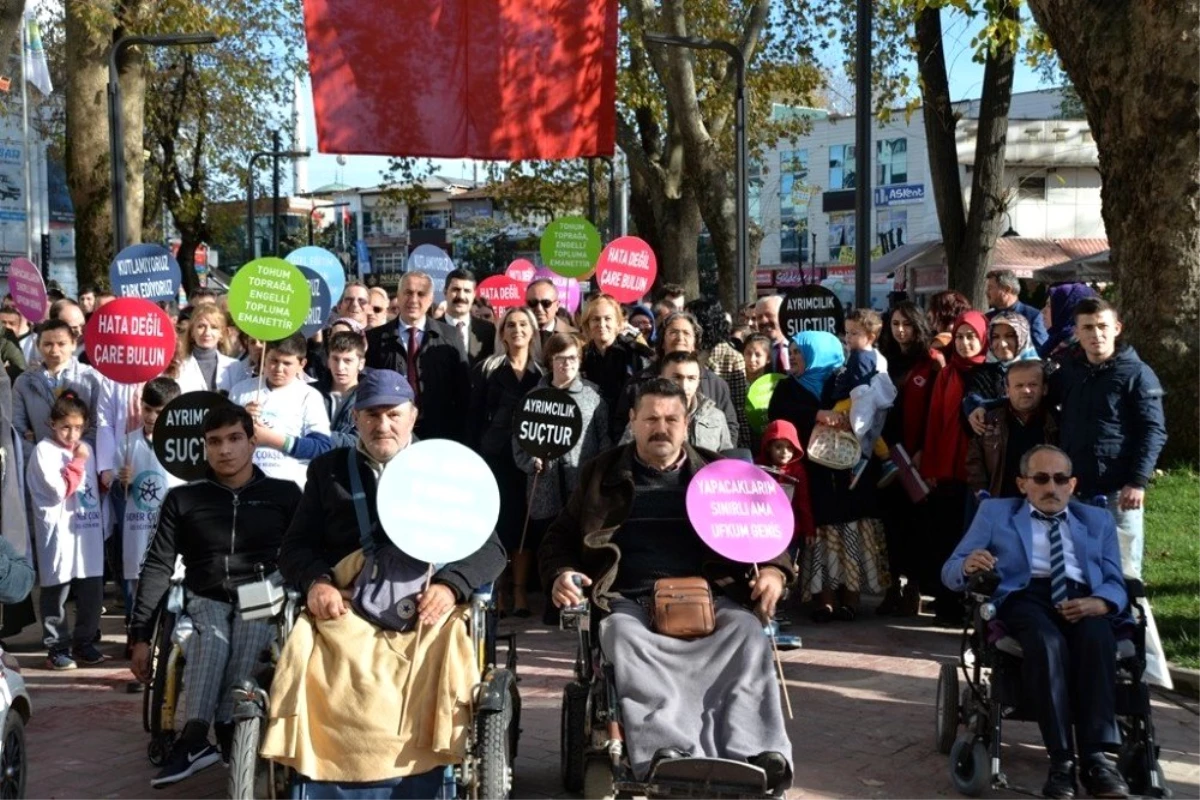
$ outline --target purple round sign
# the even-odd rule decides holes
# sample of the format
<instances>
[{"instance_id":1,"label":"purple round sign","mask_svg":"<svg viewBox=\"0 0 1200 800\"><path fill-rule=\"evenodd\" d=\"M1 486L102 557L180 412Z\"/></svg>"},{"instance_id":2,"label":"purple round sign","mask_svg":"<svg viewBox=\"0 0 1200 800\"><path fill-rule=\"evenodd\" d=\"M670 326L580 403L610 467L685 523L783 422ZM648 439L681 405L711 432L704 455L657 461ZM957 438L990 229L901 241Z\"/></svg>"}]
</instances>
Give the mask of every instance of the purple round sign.
<instances>
[{"instance_id":1,"label":"purple round sign","mask_svg":"<svg viewBox=\"0 0 1200 800\"><path fill-rule=\"evenodd\" d=\"M686 506L689 519L701 539L715 552L734 561L752 563L769 561L784 552L791 543L794 530L794 515L789 501L783 489L771 476L752 464L734 459L723 459L705 466L690 481L686 496Z\"/></svg>"},{"instance_id":2,"label":"purple round sign","mask_svg":"<svg viewBox=\"0 0 1200 800\"><path fill-rule=\"evenodd\" d=\"M18 311L32 324L43 320L47 311L46 303L47 297L45 285L38 267L27 259L18 257L14 259L10 265L8 279L9 292Z\"/></svg>"},{"instance_id":3,"label":"purple round sign","mask_svg":"<svg viewBox=\"0 0 1200 800\"><path fill-rule=\"evenodd\" d=\"M534 280L545 278L550 279L556 287L560 303L569 313L574 314L579 307L581 300L581 293L578 279L560 276L546 267L539 267L534 274Z\"/></svg>"}]
</instances>

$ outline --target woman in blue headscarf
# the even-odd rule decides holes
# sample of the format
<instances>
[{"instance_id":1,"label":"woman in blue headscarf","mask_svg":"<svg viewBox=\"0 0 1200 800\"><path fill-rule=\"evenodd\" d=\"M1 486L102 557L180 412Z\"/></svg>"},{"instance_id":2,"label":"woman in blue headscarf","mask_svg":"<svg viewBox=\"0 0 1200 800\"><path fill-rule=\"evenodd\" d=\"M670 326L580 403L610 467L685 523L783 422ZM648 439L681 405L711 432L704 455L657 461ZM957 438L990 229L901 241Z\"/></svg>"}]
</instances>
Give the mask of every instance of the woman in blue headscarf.
<instances>
[{"instance_id":1,"label":"woman in blue headscarf","mask_svg":"<svg viewBox=\"0 0 1200 800\"><path fill-rule=\"evenodd\" d=\"M803 599L817 598L813 620L824 623L833 619L849 621L856 617L860 591L881 592L889 583L883 527L875 512L875 485L879 475L865 475L852 490L850 486L850 470L834 470L812 462L806 464L816 534L806 541L799 572ZM779 382L768 406L769 420L784 419L796 426L802 444L809 442L817 422L847 427L845 416L826 410L834 406L830 396L835 375L843 368L845 357L842 342L831 333L807 330L792 336L789 349L791 379ZM872 461L867 472L878 472L878 465Z\"/></svg>"},{"instance_id":2,"label":"woman in blue headscarf","mask_svg":"<svg viewBox=\"0 0 1200 800\"><path fill-rule=\"evenodd\" d=\"M1040 350L1042 357L1049 357L1058 351L1067 349L1075 342L1074 329L1074 308L1081 300L1096 296L1096 292L1084 283L1069 283L1052 286L1049 290L1046 305L1043 310L1049 337Z\"/></svg>"}]
</instances>

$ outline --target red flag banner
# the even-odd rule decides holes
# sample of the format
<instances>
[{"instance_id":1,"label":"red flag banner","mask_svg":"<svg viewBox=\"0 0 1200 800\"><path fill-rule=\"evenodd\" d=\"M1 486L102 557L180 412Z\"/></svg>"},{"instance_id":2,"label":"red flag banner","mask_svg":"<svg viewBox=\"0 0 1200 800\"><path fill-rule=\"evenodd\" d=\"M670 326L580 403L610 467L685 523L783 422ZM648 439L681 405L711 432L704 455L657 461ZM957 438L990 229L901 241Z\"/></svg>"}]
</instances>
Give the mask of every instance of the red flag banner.
<instances>
[{"instance_id":1,"label":"red flag banner","mask_svg":"<svg viewBox=\"0 0 1200 800\"><path fill-rule=\"evenodd\" d=\"M617 32L617 0L304 0L305 20L319 149L331 153L512 160L576 158L614 153Z\"/></svg>"}]
</instances>

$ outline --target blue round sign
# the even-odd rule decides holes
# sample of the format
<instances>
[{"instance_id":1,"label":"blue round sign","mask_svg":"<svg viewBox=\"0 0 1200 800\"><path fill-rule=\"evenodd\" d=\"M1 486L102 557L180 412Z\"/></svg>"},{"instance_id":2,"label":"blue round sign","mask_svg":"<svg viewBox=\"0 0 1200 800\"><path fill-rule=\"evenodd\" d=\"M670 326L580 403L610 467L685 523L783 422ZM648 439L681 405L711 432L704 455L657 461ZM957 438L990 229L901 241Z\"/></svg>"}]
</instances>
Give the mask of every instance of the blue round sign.
<instances>
[{"instance_id":1,"label":"blue round sign","mask_svg":"<svg viewBox=\"0 0 1200 800\"><path fill-rule=\"evenodd\" d=\"M298 267L305 267L317 273L323 280L327 287L331 308L339 302L344 292L346 281L345 269L340 259L330 251L316 246L306 246L297 249L288 254L284 259ZM314 294L314 305L317 298Z\"/></svg>"},{"instance_id":2,"label":"blue round sign","mask_svg":"<svg viewBox=\"0 0 1200 800\"><path fill-rule=\"evenodd\" d=\"M307 317L300 331L307 337L311 337L323 327L330 313L332 306L330 298L330 291L323 277L315 270L305 266L297 265L298 269L308 282L311 290L311 306Z\"/></svg>"},{"instance_id":3,"label":"blue round sign","mask_svg":"<svg viewBox=\"0 0 1200 800\"><path fill-rule=\"evenodd\" d=\"M112 293L117 297L133 297L154 301L176 300L181 282L181 274L178 262L168 249L160 245L144 243L130 246L121 251L110 265L110 281Z\"/></svg>"},{"instance_id":4,"label":"blue round sign","mask_svg":"<svg viewBox=\"0 0 1200 800\"><path fill-rule=\"evenodd\" d=\"M436 245L430 244L422 244L415 248L408 258L406 271L422 271L432 278L434 293L433 303L435 306L444 300L444 286L446 277L455 267L454 263L446 251Z\"/></svg>"}]
</instances>

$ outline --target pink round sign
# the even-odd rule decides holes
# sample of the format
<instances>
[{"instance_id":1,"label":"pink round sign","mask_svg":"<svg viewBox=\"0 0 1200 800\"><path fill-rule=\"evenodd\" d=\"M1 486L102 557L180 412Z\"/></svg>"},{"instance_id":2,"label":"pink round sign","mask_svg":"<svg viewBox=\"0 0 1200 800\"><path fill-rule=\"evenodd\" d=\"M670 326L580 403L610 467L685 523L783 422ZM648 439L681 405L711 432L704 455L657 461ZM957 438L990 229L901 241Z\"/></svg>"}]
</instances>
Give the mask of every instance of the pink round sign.
<instances>
[{"instance_id":1,"label":"pink round sign","mask_svg":"<svg viewBox=\"0 0 1200 800\"><path fill-rule=\"evenodd\" d=\"M529 284L534 278L537 268L533 263L525 259L516 259L506 268L505 275L523 284Z\"/></svg>"},{"instance_id":2,"label":"pink round sign","mask_svg":"<svg viewBox=\"0 0 1200 800\"><path fill-rule=\"evenodd\" d=\"M640 300L649 290L656 276L657 270L656 258L650 246L638 237L625 236L613 240L604 250L597 264L596 277L600 290L612 296L620 303L631 303Z\"/></svg>"},{"instance_id":3,"label":"pink round sign","mask_svg":"<svg viewBox=\"0 0 1200 800\"><path fill-rule=\"evenodd\" d=\"M574 314L579 308L581 301L581 291L578 279L564 277L555 273L545 266L538 268L534 274L534 279L548 278L552 281L557 290L560 303L569 313Z\"/></svg>"},{"instance_id":4,"label":"pink round sign","mask_svg":"<svg viewBox=\"0 0 1200 800\"><path fill-rule=\"evenodd\" d=\"M690 481L686 496L686 506L689 519L701 539L715 552L734 561L752 563L769 561L785 551L791 542L794 530L794 515L789 501L782 487L765 472L752 464L734 459L723 459L705 466Z\"/></svg>"},{"instance_id":5,"label":"pink round sign","mask_svg":"<svg viewBox=\"0 0 1200 800\"><path fill-rule=\"evenodd\" d=\"M14 259L10 265L8 279L9 292L18 311L32 324L43 320L47 311L46 301L47 295L44 282L39 268L27 259L18 257Z\"/></svg>"},{"instance_id":6,"label":"pink round sign","mask_svg":"<svg viewBox=\"0 0 1200 800\"><path fill-rule=\"evenodd\" d=\"M477 296L486 299L491 307L496 310L500 310L524 305L524 285L513 278L506 275L496 275L485 279L479 283L476 289Z\"/></svg>"}]
</instances>

